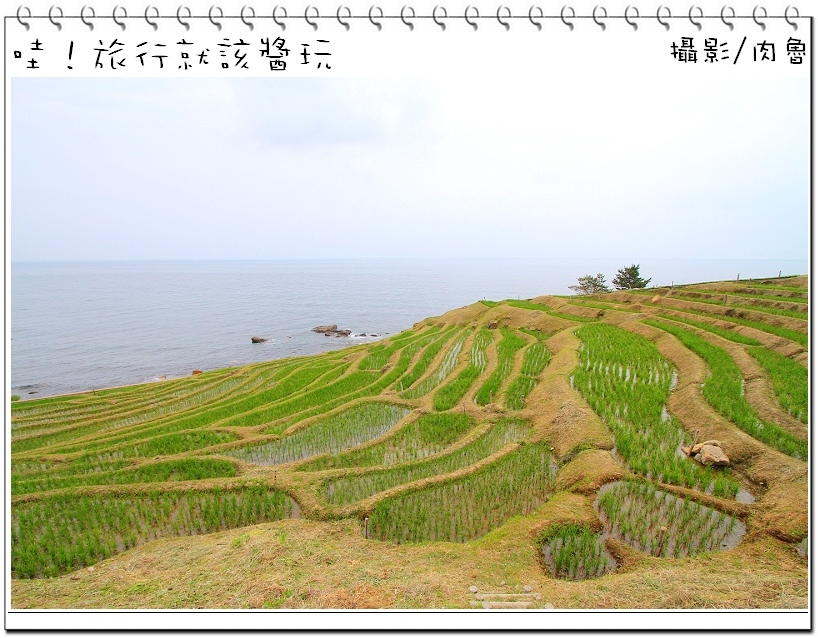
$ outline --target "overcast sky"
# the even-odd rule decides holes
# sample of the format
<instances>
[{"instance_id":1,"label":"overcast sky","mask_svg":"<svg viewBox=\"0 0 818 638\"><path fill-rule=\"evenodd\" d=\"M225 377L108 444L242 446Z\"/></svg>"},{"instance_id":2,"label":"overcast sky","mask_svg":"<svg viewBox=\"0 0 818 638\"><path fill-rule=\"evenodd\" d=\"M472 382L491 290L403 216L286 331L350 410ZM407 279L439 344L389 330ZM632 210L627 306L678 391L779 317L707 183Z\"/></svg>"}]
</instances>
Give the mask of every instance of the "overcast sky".
<instances>
[{"instance_id":1,"label":"overcast sky","mask_svg":"<svg viewBox=\"0 0 818 638\"><path fill-rule=\"evenodd\" d=\"M709 84L700 75L694 80L653 78L539 83L535 81L304 79L14 79L11 87L12 260L141 259L264 259L300 257L474 257L773 258L806 259L808 251L808 153L809 91L807 79L728 77Z\"/></svg>"}]
</instances>

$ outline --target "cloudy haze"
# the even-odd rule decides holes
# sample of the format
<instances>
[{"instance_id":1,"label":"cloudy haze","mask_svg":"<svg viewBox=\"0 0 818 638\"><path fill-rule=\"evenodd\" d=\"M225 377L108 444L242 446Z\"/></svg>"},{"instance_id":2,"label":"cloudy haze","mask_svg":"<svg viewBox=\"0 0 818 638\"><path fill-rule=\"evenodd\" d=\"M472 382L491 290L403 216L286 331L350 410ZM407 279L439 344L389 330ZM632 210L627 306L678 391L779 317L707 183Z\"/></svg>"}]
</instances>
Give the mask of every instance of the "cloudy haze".
<instances>
[{"instance_id":1,"label":"cloudy haze","mask_svg":"<svg viewBox=\"0 0 818 638\"><path fill-rule=\"evenodd\" d=\"M263 259L301 257L563 257L807 259L809 80L726 78L709 84L700 77L687 84L681 79L551 82L332 79L14 79L11 94L11 260L154 259Z\"/></svg>"}]
</instances>

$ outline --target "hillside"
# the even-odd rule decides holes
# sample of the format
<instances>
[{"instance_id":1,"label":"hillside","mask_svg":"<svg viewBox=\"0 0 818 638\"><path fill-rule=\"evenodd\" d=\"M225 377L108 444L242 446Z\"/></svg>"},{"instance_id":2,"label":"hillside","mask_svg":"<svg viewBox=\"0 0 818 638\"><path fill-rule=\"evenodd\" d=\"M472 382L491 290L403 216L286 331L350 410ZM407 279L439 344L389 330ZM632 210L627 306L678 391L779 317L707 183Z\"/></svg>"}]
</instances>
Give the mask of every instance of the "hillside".
<instances>
[{"instance_id":1,"label":"hillside","mask_svg":"<svg viewBox=\"0 0 818 638\"><path fill-rule=\"evenodd\" d=\"M144 385L12 403L11 526L12 608L470 608L475 606L547 608L806 608L808 604L807 532L808 528L808 284L806 276L779 279L709 283L590 296L480 302L428 319L384 341L320 355L249 365ZM681 450L710 440L729 457L729 467L704 466Z\"/></svg>"}]
</instances>

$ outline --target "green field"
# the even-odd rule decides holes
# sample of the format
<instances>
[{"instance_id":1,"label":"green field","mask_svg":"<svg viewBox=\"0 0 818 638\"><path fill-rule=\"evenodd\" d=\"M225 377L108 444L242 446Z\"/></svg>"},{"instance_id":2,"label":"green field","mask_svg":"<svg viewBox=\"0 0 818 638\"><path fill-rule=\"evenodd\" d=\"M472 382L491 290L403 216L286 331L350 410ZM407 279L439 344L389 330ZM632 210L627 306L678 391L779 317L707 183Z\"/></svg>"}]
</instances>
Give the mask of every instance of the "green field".
<instances>
[{"instance_id":1,"label":"green field","mask_svg":"<svg viewBox=\"0 0 818 638\"><path fill-rule=\"evenodd\" d=\"M521 597L527 584L542 596L525 598L532 608L612 606L608 591L621 592L621 607L743 608L751 598L760 607L794 607L807 601L807 562L798 553L807 539L808 386L805 277L602 294L589 298L483 301L425 321L388 339L324 354L208 371L198 376L80 394L11 402L11 598L16 607L181 607L468 607L471 586ZM726 467L705 466L682 449L709 440L731 457Z\"/></svg>"}]
</instances>

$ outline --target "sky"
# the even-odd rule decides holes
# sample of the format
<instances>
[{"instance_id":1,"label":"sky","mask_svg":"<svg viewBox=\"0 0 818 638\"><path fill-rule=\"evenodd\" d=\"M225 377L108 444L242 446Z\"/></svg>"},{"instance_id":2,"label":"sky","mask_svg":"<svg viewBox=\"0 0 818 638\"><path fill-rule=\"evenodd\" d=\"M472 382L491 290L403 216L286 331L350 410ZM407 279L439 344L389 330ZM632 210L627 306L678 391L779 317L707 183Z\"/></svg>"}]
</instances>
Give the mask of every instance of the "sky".
<instances>
[{"instance_id":1,"label":"sky","mask_svg":"<svg viewBox=\"0 0 818 638\"><path fill-rule=\"evenodd\" d=\"M652 258L806 259L808 254L809 87L806 78L768 78L762 81L738 75L711 81L662 76L539 82L512 77L484 82L475 78L191 79L13 79L11 93L11 259L17 261L151 259L242 259L432 257L620 257L634 261Z\"/></svg>"}]
</instances>

